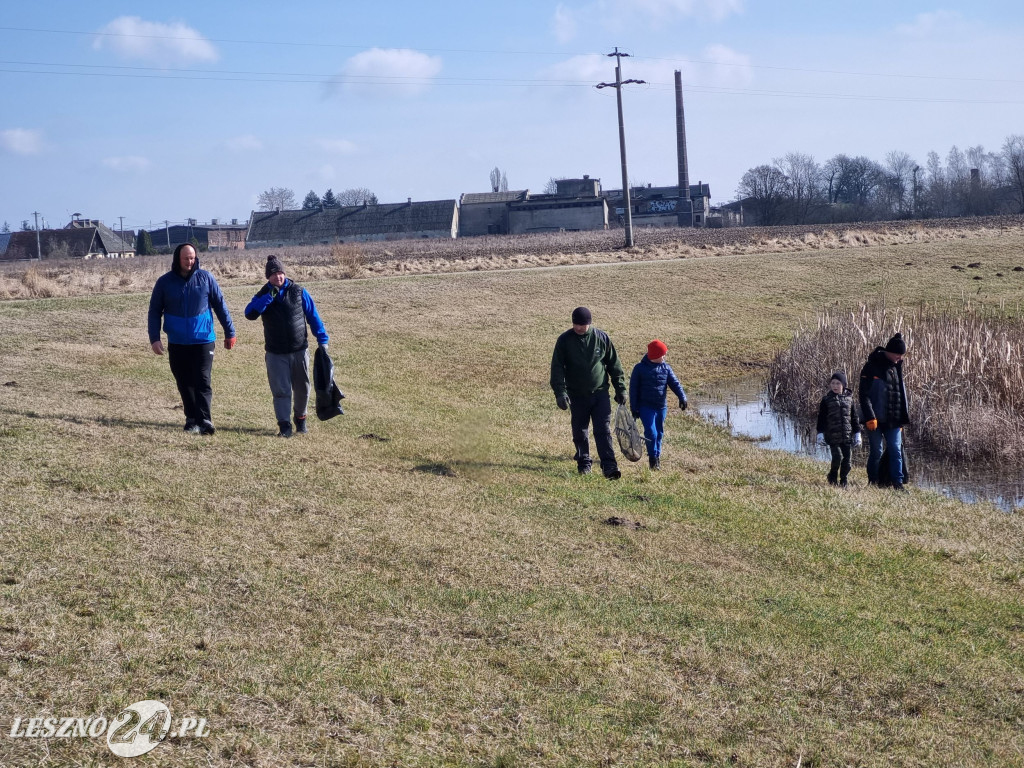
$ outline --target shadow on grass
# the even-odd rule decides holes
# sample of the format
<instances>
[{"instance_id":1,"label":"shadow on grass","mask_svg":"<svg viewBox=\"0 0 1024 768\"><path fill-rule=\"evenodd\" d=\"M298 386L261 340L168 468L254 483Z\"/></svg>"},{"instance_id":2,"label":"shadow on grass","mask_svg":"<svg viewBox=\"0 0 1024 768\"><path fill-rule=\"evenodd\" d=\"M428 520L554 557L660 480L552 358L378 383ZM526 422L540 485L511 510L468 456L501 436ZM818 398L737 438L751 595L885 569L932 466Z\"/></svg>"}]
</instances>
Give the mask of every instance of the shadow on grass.
<instances>
[{"instance_id":1,"label":"shadow on grass","mask_svg":"<svg viewBox=\"0 0 1024 768\"><path fill-rule=\"evenodd\" d=\"M0 414L25 417L23 418L57 421L81 425L92 424L133 429L176 429L181 430L181 425L174 423L100 416L96 417L88 417L54 414L45 414L34 411L21 411L4 408L0 408ZM216 426L217 432L231 432L240 434L267 435L272 433L265 428L229 426L225 427Z\"/></svg>"},{"instance_id":2,"label":"shadow on grass","mask_svg":"<svg viewBox=\"0 0 1024 768\"><path fill-rule=\"evenodd\" d=\"M411 471L448 477L457 477L466 472L475 472L500 469L509 470L522 470L532 472L543 473L547 471L545 467L519 463L506 463L482 461L451 461L449 462L435 462L420 464L413 467Z\"/></svg>"}]
</instances>

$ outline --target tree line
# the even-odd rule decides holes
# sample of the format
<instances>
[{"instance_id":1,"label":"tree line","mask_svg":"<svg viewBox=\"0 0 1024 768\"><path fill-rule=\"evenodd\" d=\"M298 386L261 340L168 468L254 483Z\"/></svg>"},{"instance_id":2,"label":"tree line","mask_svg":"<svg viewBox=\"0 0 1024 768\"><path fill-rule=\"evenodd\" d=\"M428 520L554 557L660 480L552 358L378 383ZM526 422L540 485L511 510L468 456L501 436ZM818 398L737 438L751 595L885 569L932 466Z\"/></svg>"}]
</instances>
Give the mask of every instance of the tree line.
<instances>
[{"instance_id":1,"label":"tree line","mask_svg":"<svg viewBox=\"0 0 1024 768\"><path fill-rule=\"evenodd\" d=\"M379 204L376 196L370 189L363 187L355 187L336 193L330 188L321 196L311 189L306 195L301 206L301 210L312 210L321 208L333 208L346 206L373 205ZM257 208L262 211L285 210L296 210L296 198L294 192L288 188L271 187L257 195Z\"/></svg>"},{"instance_id":2,"label":"tree line","mask_svg":"<svg viewBox=\"0 0 1024 768\"><path fill-rule=\"evenodd\" d=\"M907 152L891 151L879 162L863 156L838 154L820 164L810 155L796 151L746 171L736 189L737 201L744 204L745 223L765 226L917 218L937 218L1024 213L1024 134L1009 135L998 152L986 152L981 145L962 151L954 145L943 160L935 151L929 152L923 167Z\"/></svg>"}]
</instances>

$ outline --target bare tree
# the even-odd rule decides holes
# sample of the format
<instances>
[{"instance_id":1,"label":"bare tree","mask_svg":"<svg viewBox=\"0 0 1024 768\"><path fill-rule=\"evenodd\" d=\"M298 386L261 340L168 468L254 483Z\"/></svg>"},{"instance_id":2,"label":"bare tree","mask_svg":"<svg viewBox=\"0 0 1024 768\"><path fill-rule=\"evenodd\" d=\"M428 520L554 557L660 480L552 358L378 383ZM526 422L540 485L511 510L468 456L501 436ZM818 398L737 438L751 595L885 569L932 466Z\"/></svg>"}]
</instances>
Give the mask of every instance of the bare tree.
<instances>
[{"instance_id":1,"label":"bare tree","mask_svg":"<svg viewBox=\"0 0 1024 768\"><path fill-rule=\"evenodd\" d=\"M344 206L359 206L364 204L375 205L379 202L376 196L370 189L363 187L357 187L344 190L335 195L339 205Z\"/></svg>"},{"instance_id":2,"label":"bare tree","mask_svg":"<svg viewBox=\"0 0 1024 768\"><path fill-rule=\"evenodd\" d=\"M778 168L768 165L761 165L750 169L744 174L737 189L738 199L749 198L753 207L757 225L768 226L778 224L783 213L783 204L787 183L786 177Z\"/></svg>"},{"instance_id":3,"label":"bare tree","mask_svg":"<svg viewBox=\"0 0 1024 768\"><path fill-rule=\"evenodd\" d=\"M543 194L557 194L558 189L557 186L557 182L564 179L566 177L550 177L543 190Z\"/></svg>"},{"instance_id":4,"label":"bare tree","mask_svg":"<svg viewBox=\"0 0 1024 768\"><path fill-rule=\"evenodd\" d=\"M499 192L508 192L508 183L506 174L497 166L490 172L490 177L491 191L496 193Z\"/></svg>"},{"instance_id":5,"label":"bare tree","mask_svg":"<svg viewBox=\"0 0 1024 768\"><path fill-rule=\"evenodd\" d=\"M786 178L785 194L789 216L793 223L800 224L807 222L814 208L820 204L822 193L822 171L811 155L798 152L790 152L782 158L776 158L773 162L775 166Z\"/></svg>"},{"instance_id":6,"label":"bare tree","mask_svg":"<svg viewBox=\"0 0 1024 768\"><path fill-rule=\"evenodd\" d=\"M900 217L905 216L912 208L913 202L914 170L918 166L908 153L901 151L891 151L886 155L885 164L884 190L888 199L888 211Z\"/></svg>"},{"instance_id":7,"label":"bare tree","mask_svg":"<svg viewBox=\"0 0 1024 768\"><path fill-rule=\"evenodd\" d=\"M1010 136L1005 140L1002 150L1008 184L1012 190L1014 202L1019 213L1024 213L1024 134L1015 134Z\"/></svg>"},{"instance_id":8,"label":"bare tree","mask_svg":"<svg viewBox=\"0 0 1024 768\"><path fill-rule=\"evenodd\" d=\"M259 194L257 200L258 209L262 211L283 210L290 210L295 209L296 203L294 194L292 190L287 188L283 188L271 187L271 188Z\"/></svg>"}]
</instances>

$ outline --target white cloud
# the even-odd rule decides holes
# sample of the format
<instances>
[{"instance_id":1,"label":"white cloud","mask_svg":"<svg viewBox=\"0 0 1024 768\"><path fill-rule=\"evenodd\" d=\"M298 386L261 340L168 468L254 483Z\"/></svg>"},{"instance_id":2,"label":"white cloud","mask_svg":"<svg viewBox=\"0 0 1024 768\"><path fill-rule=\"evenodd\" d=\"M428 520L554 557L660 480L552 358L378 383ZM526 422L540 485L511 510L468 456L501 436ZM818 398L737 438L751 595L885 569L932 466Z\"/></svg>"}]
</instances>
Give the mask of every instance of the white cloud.
<instances>
[{"instance_id":1,"label":"white cloud","mask_svg":"<svg viewBox=\"0 0 1024 768\"><path fill-rule=\"evenodd\" d=\"M556 8L552 24L555 37L561 43L565 43L570 41L576 37L578 24L574 12L563 4L559 4Z\"/></svg>"},{"instance_id":2,"label":"white cloud","mask_svg":"<svg viewBox=\"0 0 1024 768\"><path fill-rule=\"evenodd\" d=\"M576 56L548 67L544 71L545 77L556 80L592 82L596 85L599 81L614 81L614 61L610 65L607 57L596 54L589 54Z\"/></svg>"},{"instance_id":3,"label":"white cloud","mask_svg":"<svg viewBox=\"0 0 1024 768\"><path fill-rule=\"evenodd\" d=\"M146 158L138 156L105 157L102 162L104 166L120 173L139 173L148 169L151 165L150 161Z\"/></svg>"},{"instance_id":4,"label":"white cloud","mask_svg":"<svg viewBox=\"0 0 1024 768\"><path fill-rule=\"evenodd\" d=\"M746 86L752 81L752 70L750 66L750 57L733 50L723 45L712 45L705 48L702 56L703 60L710 62L711 71L707 75L711 84L723 86Z\"/></svg>"},{"instance_id":5,"label":"white cloud","mask_svg":"<svg viewBox=\"0 0 1024 768\"><path fill-rule=\"evenodd\" d=\"M124 58L149 61L162 66L216 61L219 56L217 49L195 29L181 22L165 23L146 21L136 16L122 16L110 22L100 29L92 47L97 50L109 48Z\"/></svg>"},{"instance_id":6,"label":"white cloud","mask_svg":"<svg viewBox=\"0 0 1024 768\"><path fill-rule=\"evenodd\" d=\"M38 131L27 129L15 128L0 131L0 146L9 152L22 155L30 155L37 154L42 150L43 144L41 135Z\"/></svg>"},{"instance_id":7,"label":"white cloud","mask_svg":"<svg viewBox=\"0 0 1024 768\"><path fill-rule=\"evenodd\" d=\"M955 29L962 26L963 19L960 13L953 11L940 10L918 14L911 24L901 25L896 28L898 32L910 37L923 38L932 37L938 34Z\"/></svg>"},{"instance_id":8,"label":"white cloud","mask_svg":"<svg viewBox=\"0 0 1024 768\"><path fill-rule=\"evenodd\" d=\"M615 0L615 5L625 9L629 15L642 15L653 21L660 22L679 17L697 16L710 18L715 21L720 21L733 14L743 13L743 0L715 0L709 3L695 0Z\"/></svg>"},{"instance_id":9,"label":"white cloud","mask_svg":"<svg viewBox=\"0 0 1024 768\"><path fill-rule=\"evenodd\" d=\"M263 142L258 138L250 134L246 134L233 137L228 139L225 144L230 151L238 153L255 152L261 151L264 147Z\"/></svg>"},{"instance_id":10,"label":"white cloud","mask_svg":"<svg viewBox=\"0 0 1024 768\"><path fill-rule=\"evenodd\" d=\"M386 49L374 48L355 55L346 62L336 82L342 85L345 89L385 96L397 93L409 95L424 91L429 87L431 79L437 76L442 68L442 60L410 49Z\"/></svg>"},{"instance_id":11,"label":"white cloud","mask_svg":"<svg viewBox=\"0 0 1024 768\"><path fill-rule=\"evenodd\" d=\"M315 144L323 151L331 154L346 155L350 155L355 153L357 149L356 145L351 141L344 139L318 139Z\"/></svg>"}]
</instances>

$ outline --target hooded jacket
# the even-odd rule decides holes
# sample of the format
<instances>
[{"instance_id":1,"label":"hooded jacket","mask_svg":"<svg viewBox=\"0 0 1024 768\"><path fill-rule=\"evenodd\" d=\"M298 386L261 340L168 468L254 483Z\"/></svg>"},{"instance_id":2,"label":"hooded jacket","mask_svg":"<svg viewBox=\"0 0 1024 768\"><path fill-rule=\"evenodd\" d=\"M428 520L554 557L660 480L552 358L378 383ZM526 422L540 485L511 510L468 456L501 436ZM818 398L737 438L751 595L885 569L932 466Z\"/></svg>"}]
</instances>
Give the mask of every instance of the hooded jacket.
<instances>
[{"instance_id":1,"label":"hooded jacket","mask_svg":"<svg viewBox=\"0 0 1024 768\"><path fill-rule=\"evenodd\" d=\"M214 277L208 272L200 268L198 254L190 272L184 277L179 273L180 255L183 246L179 245L173 254L171 270L158 278L152 293L148 316L148 331L151 344L160 340L161 318L169 343L185 345L205 344L215 341L214 313L220 322L228 339L236 336L235 329L221 290Z\"/></svg>"},{"instance_id":2,"label":"hooded jacket","mask_svg":"<svg viewBox=\"0 0 1024 768\"><path fill-rule=\"evenodd\" d=\"M665 407L667 391L670 387L682 403L688 401L685 392L670 365L665 362L653 363L645 353L641 361L632 369L629 388L630 409L636 413L641 406L658 409Z\"/></svg>"},{"instance_id":3,"label":"hooded jacket","mask_svg":"<svg viewBox=\"0 0 1024 768\"><path fill-rule=\"evenodd\" d=\"M887 356L884 348L879 346L870 354L866 363L861 372L858 392L862 421L866 423L871 420L878 420L879 426L891 429L909 424L909 407L902 369L902 360L898 363L891 362Z\"/></svg>"},{"instance_id":4,"label":"hooded jacket","mask_svg":"<svg viewBox=\"0 0 1024 768\"><path fill-rule=\"evenodd\" d=\"M849 445L852 441L854 436L860 432L860 423L851 390L845 387L840 395L830 391L823 397L819 407L817 423L817 432L824 435L826 442L830 445Z\"/></svg>"}]
</instances>

